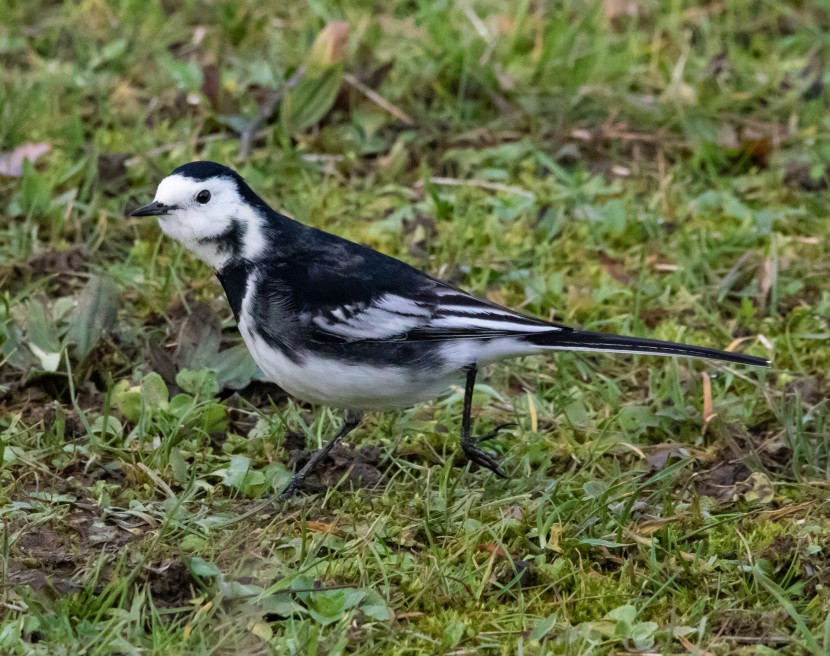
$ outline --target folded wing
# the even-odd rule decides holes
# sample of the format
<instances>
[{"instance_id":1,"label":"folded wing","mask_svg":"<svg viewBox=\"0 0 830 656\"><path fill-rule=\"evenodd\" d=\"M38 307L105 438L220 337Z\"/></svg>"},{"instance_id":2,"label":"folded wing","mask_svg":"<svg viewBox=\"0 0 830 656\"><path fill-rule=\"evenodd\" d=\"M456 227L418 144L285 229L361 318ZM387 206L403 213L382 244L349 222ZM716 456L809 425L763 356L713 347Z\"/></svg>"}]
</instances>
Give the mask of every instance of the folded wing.
<instances>
[{"instance_id":1,"label":"folded wing","mask_svg":"<svg viewBox=\"0 0 830 656\"><path fill-rule=\"evenodd\" d=\"M512 311L449 286L438 283L419 290L416 295L406 296L390 293L380 295L370 301L337 307L319 308L318 312L309 318L315 329L327 335L349 341L386 340L428 340L435 341L464 338L490 338L541 333L568 329Z\"/></svg>"}]
</instances>

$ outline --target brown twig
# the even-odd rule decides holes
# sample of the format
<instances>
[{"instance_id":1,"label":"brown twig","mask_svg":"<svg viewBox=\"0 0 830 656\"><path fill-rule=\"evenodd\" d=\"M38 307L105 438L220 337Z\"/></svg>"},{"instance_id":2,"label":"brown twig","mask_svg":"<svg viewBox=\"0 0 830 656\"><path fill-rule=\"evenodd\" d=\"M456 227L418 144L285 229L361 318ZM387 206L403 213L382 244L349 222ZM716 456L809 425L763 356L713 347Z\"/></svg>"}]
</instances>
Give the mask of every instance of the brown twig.
<instances>
[{"instance_id":1,"label":"brown twig","mask_svg":"<svg viewBox=\"0 0 830 656\"><path fill-rule=\"evenodd\" d=\"M346 82L366 96L369 100L397 118L407 125L414 125L415 121L407 114L402 110L384 98L374 90L368 87L362 82L350 73L344 73L343 78Z\"/></svg>"},{"instance_id":2,"label":"brown twig","mask_svg":"<svg viewBox=\"0 0 830 656\"><path fill-rule=\"evenodd\" d=\"M294 74L285 84L281 89L277 89L263 105L258 115L253 119L249 123L243 130L240 136L240 158L244 160L248 158L254 141L257 136L259 131L274 115L286 91L293 89L301 80L305 72L305 66L300 66Z\"/></svg>"},{"instance_id":3,"label":"brown twig","mask_svg":"<svg viewBox=\"0 0 830 656\"><path fill-rule=\"evenodd\" d=\"M473 179L459 179L444 177L431 177L428 181L432 184L444 186L461 186L476 187L494 191L519 195L531 198L536 198L533 192L518 187L485 180Z\"/></svg>"}]
</instances>

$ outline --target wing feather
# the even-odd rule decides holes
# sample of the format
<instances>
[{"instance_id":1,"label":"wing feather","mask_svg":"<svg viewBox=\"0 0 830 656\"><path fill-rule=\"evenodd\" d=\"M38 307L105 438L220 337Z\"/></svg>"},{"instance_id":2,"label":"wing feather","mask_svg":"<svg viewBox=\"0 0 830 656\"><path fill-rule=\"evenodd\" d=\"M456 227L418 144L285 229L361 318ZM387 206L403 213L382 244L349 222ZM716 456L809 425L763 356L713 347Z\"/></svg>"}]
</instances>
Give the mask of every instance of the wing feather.
<instances>
[{"instance_id":1,"label":"wing feather","mask_svg":"<svg viewBox=\"0 0 830 656\"><path fill-rule=\"evenodd\" d=\"M383 294L366 303L352 305L345 308L324 308L310 319L315 328L328 336L350 341L399 340L411 341L418 340L430 341L465 338L490 338L562 330L559 326L512 311L449 286L442 286L421 294L416 299L392 293Z\"/></svg>"}]
</instances>

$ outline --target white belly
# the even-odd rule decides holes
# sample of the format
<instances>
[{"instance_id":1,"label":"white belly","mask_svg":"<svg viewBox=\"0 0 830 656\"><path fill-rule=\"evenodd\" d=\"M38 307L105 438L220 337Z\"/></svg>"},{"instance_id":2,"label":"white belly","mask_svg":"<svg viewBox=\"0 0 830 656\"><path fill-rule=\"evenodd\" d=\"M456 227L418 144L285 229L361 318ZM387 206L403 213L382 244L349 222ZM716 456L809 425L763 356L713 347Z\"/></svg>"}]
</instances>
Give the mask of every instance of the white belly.
<instances>
[{"instance_id":1,"label":"white belly","mask_svg":"<svg viewBox=\"0 0 830 656\"><path fill-rule=\"evenodd\" d=\"M240 332L254 360L266 376L292 396L307 402L338 408L346 408L356 410L382 410L406 407L441 395L454 382L458 381L463 372L452 371L442 375L425 376L421 379L415 378L406 370L395 366L374 367L321 358L309 354L298 364L270 346L250 330L242 316L239 323Z\"/></svg>"}]
</instances>

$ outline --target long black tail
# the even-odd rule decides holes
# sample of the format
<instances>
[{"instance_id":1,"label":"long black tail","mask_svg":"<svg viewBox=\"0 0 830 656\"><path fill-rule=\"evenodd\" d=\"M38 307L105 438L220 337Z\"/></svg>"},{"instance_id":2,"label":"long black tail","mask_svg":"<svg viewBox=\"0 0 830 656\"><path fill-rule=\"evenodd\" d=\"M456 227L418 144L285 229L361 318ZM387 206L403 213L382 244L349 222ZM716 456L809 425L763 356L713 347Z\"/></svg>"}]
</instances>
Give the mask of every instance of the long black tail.
<instances>
[{"instance_id":1,"label":"long black tail","mask_svg":"<svg viewBox=\"0 0 830 656\"><path fill-rule=\"evenodd\" d=\"M581 351L611 352L710 359L755 366L770 366L770 361L763 358L718 350L704 347L686 345L665 341L643 338L630 337L576 330L563 330L528 335L524 338L526 342L551 349Z\"/></svg>"}]
</instances>

